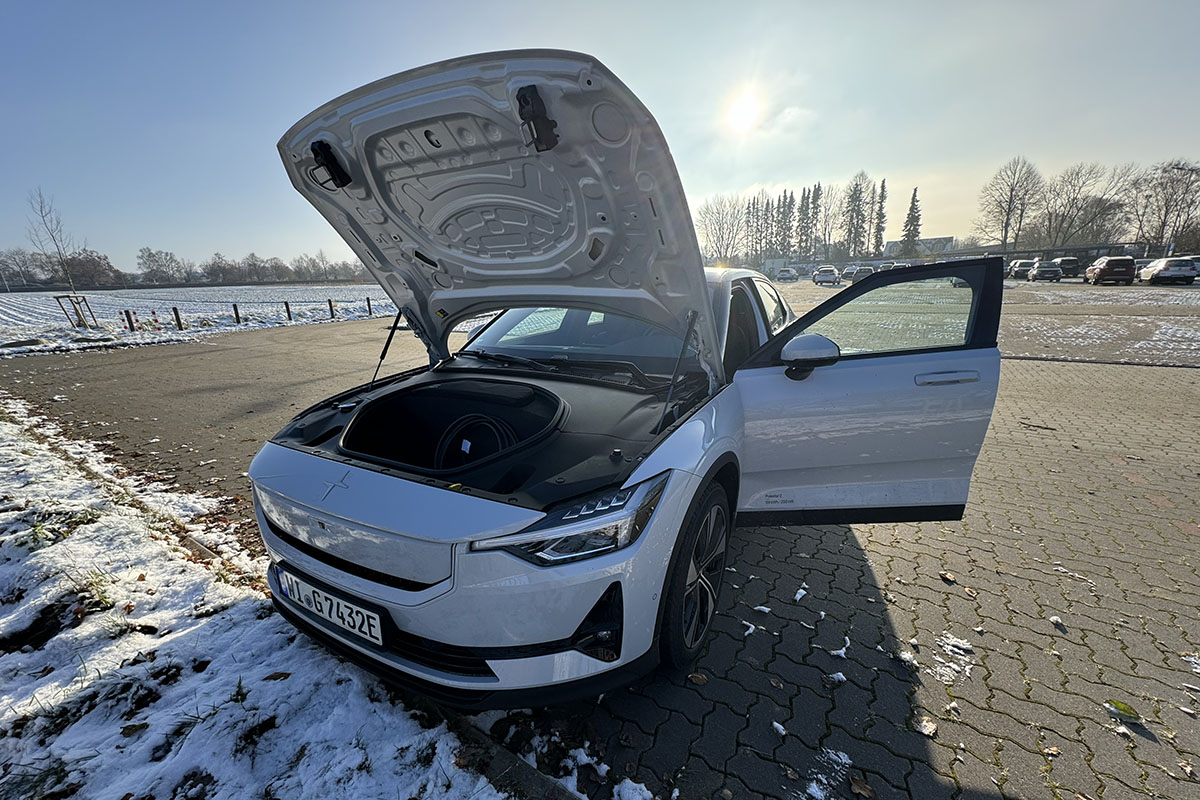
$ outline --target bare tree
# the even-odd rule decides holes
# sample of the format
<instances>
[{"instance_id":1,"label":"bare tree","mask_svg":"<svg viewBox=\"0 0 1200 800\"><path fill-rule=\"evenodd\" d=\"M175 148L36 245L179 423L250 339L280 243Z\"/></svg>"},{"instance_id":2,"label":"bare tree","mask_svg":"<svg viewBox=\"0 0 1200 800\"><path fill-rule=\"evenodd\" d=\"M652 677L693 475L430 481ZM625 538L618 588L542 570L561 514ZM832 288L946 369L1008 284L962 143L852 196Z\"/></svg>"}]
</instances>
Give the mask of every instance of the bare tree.
<instances>
[{"instance_id":1,"label":"bare tree","mask_svg":"<svg viewBox=\"0 0 1200 800\"><path fill-rule=\"evenodd\" d=\"M1153 248L1166 254L1172 242L1177 242L1188 229L1200 222L1200 165L1179 159L1154 165L1137 175L1127 193L1127 203L1131 209L1131 215L1137 226L1137 238L1146 243L1146 254Z\"/></svg>"},{"instance_id":2,"label":"bare tree","mask_svg":"<svg viewBox=\"0 0 1200 800\"><path fill-rule=\"evenodd\" d=\"M1020 240L1024 225L1040 204L1044 181L1036 167L1019 155L1003 165L982 188L979 198L980 215L975 222L975 231L985 240L999 242L1003 252L1007 252L1010 241L1015 248Z\"/></svg>"},{"instance_id":3,"label":"bare tree","mask_svg":"<svg viewBox=\"0 0 1200 800\"><path fill-rule=\"evenodd\" d=\"M1111 236L1113 231L1123 231L1123 221L1127 221L1127 211L1122 198L1126 196L1137 169L1131 164L1120 165L1107 169L1098 163L1081 163L1070 166L1046 182L1043 192L1043 204L1036 222L1035 241L1042 246L1053 247L1085 241L1085 236L1092 235Z\"/></svg>"},{"instance_id":4,"label":"bare tree","mask_svg":"<svg viewBox=\"0 0 1200 800\"><path fill-rule=\"evenodd\" d=\"M34 254L22 248L10 248L0 252L0 275L4 276L5 291L11 291L11 284L15 283L18 275L23 286L29 286L29 274L34 271L36 266Z\"/></svg>"},{"instance_id":5,"label":"bare tree","mask_svg":"<svg viewBox=\"0 0 1200 800\"><path fill-rule=\"evenodd\" d=\"M65 229L60 215L54 205L52 198L47 198L39 187L28 195L28 203L32 213L28 220L27 235L31 243L53 269L66 279L72 292L76 291L69 267L69 257L77 249L75 241Z\"/></svg>"},{"instance_id":6,"label":"bare tree","mask_svg":"<svg viewBox=\"0 0 1200 800\"><path fill-rule=\"evenodd\" d=\"M733 261L742 248L746 233L747 218L745 201L737 194L712 196L699 206L696 213L697 226L700 239L706 255L719 263L728 263Z\"/></svg>"},{"instance_id":7,"label":"bare tree","mask_svg":"<svg viewBox=\"0 0 1200 800\"><path fill-rule=\"evenodd\" d=\"M822 202L817 227L818 245L823 250L825 262L832 258L832 253L835 243L835 236L839 222L845 214L845 192L836 184L830 184L823 187Z\"/></svg>"}]
</instances>

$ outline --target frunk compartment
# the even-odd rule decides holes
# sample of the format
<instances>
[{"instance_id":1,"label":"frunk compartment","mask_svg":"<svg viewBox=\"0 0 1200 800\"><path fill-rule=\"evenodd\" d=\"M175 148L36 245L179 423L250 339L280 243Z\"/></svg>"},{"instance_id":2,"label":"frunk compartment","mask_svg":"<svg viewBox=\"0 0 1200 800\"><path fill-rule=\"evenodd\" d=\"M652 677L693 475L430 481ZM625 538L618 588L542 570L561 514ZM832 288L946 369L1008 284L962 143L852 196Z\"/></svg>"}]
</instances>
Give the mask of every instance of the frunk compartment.
<instances>
[{"instance_id":1,"label":"frunk compartment","mask_svg":"<svg viewBox=\"0 0 1200 800\"><path fill-rule=\"evenodd\" d=\"M403 388L367 403L354 417L342 438L340 448L353 454L395 463L418 471L442 473L476 465L514 451L556 429L566 409L560 397L540 387L507 381L472 379L454 379Z\"/></svg>"}]
</instances>

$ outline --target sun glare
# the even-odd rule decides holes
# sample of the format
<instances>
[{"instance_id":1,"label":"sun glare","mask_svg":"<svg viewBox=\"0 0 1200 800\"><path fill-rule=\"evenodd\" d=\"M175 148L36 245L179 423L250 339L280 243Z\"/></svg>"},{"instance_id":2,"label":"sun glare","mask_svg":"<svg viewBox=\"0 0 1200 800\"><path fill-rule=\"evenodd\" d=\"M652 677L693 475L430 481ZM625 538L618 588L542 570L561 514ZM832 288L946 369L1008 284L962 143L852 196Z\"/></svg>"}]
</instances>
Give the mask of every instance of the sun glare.
<instances>
[{"instance_id":1,"label":"sun glare","mask_svg":"<svg viewBox=\"0 0 1200 800\"><path fill-rule=\"evenodd\" d=\"M725 125L729 133L741 133L753 129L761 120L764 110L762 100L754 86L743 86L735 94L727 109L725 117Z\"/></svg>"}]
</instances>

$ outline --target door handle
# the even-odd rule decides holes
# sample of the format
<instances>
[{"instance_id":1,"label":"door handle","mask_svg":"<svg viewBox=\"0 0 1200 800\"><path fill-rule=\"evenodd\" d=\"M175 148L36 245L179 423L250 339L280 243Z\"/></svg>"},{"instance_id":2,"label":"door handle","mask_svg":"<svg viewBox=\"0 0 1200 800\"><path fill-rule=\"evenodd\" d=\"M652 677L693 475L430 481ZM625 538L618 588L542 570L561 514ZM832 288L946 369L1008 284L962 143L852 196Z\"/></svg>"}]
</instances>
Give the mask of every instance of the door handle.
<instances>
[{"instance_id":1,"label":"door handle","mask_svg":"<svg viewBox=\"0 0 1200 800\"><path fill-rule=\"evenodd\" d=\"M917 374L914 379L917 386L934 386L977 382L981 379L978 371L967 370L963 371L948 371Z\"/></svg>"}]
</instances>

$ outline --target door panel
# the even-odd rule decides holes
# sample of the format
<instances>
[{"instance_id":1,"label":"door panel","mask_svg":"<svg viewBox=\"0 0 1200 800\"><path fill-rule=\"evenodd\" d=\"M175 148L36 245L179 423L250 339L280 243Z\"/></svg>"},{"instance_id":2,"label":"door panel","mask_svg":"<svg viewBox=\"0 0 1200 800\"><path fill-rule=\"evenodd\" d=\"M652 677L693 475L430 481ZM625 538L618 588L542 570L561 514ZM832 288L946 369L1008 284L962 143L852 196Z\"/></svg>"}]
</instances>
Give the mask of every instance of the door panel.
<instances>
[{"instance_id":1,"label":"door panel","mask_svg":"<svg viewBox=\"0 0 1200 800\"><path fill-rule=\"evenodd\" d=\"M967 499L971 473L989 423L998 385L1000 355L995 343L1003 268L1000 258L878 273L800 318L748 360L732 379L745 410L739 518L745 521L840 522L958 518ZM847 347L838 363L816 369L804 380L789 379L778 353L784 343L801 332L818 332Z\"/></svg>"}]
</instances>

